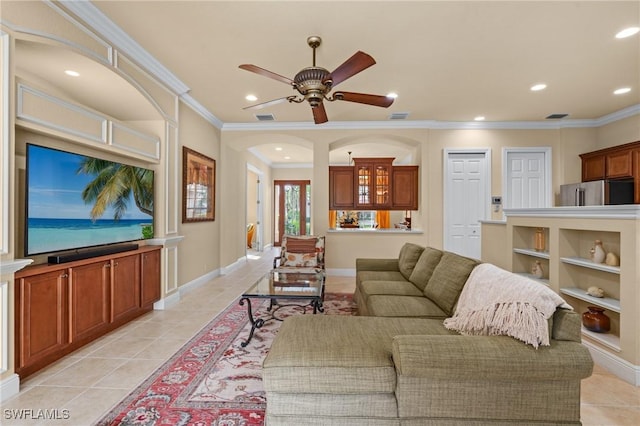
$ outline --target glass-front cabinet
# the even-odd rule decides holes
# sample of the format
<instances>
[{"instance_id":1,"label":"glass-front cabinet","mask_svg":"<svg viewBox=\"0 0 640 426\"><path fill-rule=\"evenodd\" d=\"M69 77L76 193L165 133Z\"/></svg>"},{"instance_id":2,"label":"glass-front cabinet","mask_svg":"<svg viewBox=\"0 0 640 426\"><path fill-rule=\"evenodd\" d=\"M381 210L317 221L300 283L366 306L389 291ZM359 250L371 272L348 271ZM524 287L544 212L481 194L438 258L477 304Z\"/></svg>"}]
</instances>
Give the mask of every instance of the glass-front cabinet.
<instances>
[{"instance_id":1,"label":"glass-front cabinet","mask_svg":"<svg viewBox=\"0 0 640 426\"><path fill-rule=\"evenodd\" d=\"M353 158L354 162L356 174L357 185L356 208L388 208L391 204L391 179L393 158Z\"/></svg>"}]
</instances>

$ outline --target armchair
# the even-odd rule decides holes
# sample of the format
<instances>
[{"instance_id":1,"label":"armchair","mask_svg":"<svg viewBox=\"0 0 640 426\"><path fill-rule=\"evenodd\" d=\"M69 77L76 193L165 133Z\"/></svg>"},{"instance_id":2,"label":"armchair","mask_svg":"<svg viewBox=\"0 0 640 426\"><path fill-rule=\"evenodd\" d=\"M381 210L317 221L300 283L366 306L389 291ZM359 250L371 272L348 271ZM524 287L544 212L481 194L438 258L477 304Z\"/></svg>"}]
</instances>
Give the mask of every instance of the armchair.
<instances>
[{"instance_id":1,"label":"armchair","mask_svg":"<svg viewBox=\"0 0 640 426\"><path fill-rule=\"evenodd\" d=\"M298 236L294 235L284 235L281 244L281 251L279 256L274 258L273 268L283 272L315 272L319 270L324 272L325 266L324 262L325 246L325 236L302 235Z\"/></svg>"}]
</instances>

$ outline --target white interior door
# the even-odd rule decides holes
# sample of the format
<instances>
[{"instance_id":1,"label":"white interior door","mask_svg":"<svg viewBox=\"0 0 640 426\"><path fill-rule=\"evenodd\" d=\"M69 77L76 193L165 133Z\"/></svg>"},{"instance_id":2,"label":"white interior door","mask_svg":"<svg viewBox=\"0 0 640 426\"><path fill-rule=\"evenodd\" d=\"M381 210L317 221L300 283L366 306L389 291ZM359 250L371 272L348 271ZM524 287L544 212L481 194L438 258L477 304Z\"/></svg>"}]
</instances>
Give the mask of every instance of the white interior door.
<instances>
[{"instance_id":1,"label":"white interior door","mask_svg":"<svg viewBox=\"0 0 640 426\"><path fill-rule=\"evenodd\" d=\"M503 190L503 208L535 208L551 206L551 175L550 170L551 148L540 147L542 148L505 148L503 152Z\"/></svg>"},{"instance_id":2,"label":"white interior door","mask_svg":"<svg viewBox=\"0 0 640 426\"><path fill-rule=\"evenodd\" d=\"M490 217L490 149L481 150L445 150L444 205L444 249L461 255L479 259L481 254L481 230L480 221Z\"/></svg>"}]
</instances>

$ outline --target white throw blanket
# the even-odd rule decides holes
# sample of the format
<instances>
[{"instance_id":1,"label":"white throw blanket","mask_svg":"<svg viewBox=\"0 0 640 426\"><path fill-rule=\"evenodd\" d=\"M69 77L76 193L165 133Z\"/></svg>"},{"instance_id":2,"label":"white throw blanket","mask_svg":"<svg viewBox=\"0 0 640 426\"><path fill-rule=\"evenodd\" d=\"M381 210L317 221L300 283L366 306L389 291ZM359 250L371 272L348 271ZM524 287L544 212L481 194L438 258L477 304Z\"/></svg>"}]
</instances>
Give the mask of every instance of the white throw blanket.
<instances>
[{"instance_id":1,"label":"white throw blanket","mask_svg":"<svg viewBox=\"0 0 640 426\"><path fill-rule=\"evenodd\" d=\"M557 307L572 309L561 297L548 287L525 277L514 274L491 264L483 263L473 269L461 293L455 313L452 317L444 320L444 327L467 335L507 335L513 337L537 348L541 345L549 346L550 340L547 320L553 315Z\"/></svg>"}]
</instances>

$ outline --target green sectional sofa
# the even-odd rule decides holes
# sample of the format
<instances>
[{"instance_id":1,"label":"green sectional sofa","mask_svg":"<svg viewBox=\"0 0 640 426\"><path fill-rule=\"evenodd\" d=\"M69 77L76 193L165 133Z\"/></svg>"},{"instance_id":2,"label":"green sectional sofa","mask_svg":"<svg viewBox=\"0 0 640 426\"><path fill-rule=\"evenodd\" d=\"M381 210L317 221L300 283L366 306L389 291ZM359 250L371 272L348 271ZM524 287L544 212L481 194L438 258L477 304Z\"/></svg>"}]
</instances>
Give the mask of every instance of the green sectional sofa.
<instances>
[{"instance_id":1,"label":"green sectional sofa","mask_svg":"<svg viewBox=\"0 0 640 426\"><path fill-rule=\"evenodd\" d=\"M580 424L580 381L592 373L593 363L588 351L580 342L580 316L572 310L557 308L548 320L549 346L534 347L512 337L503 335L463 335L444 326L443 321L453 315L461 292L478 261L435 249L406 244L401 250L398 259L357 259L356 264L356 299L360 316L343 316L302 315L286 318L263 364L263 380L267 401L267 425L386 425L553 425Z\"/></svg>"}]
</instances>

